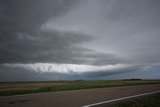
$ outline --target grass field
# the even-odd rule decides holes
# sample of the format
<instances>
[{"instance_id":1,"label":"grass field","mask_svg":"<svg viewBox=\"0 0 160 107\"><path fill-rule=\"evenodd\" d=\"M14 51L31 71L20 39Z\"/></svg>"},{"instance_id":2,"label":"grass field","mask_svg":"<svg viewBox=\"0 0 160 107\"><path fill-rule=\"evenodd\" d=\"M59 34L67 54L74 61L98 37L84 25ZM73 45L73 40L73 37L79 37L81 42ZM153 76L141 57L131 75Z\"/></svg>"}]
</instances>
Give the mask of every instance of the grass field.
<instances>
[{"instance_id":1,"label":"grass field","mask_svg":"<svg viewBox=\"0 0 160 107\"><path fill-rule=\"evenodd\" d=\"M75 81L52 81L34 82L1 82L0 85L0 96L8 96L13 95L26 94L33 93L50 92L60 91L71 90L85 89L96 88L112 87L121 86L126 86L139 85L156 84L160 84L160 80L102 80L88 81L79 80Z\"/></svg>"},{"instance_id":2,"label":"grass field","mask_svg":"<svg viewBox=\"0 0 160 107\"><path fill-rule=\"evenodd\" d=\"M115 105L109 106L112 107L160 107L160 93L158 93L148 96L146 96L142 98L136 98L133 100L126 101L118 103Z\"/></svg>"}]
</instances>

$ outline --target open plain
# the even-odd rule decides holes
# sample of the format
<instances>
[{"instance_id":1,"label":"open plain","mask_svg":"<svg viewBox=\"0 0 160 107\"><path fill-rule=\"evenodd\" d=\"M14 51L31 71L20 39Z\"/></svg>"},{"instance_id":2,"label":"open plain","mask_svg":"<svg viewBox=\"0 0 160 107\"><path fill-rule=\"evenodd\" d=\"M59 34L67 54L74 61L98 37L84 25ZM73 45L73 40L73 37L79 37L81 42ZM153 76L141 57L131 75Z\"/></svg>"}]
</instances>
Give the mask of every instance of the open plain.
<instances>
[{"instance_id":1,"label":"open plain","mask_svg":"<svg viewBox=\"0 0 160 107\"><path fill-rule=\"evenodd\" d=\"M12 96L8 96L0 97L0 107L81 107L87 105L114 99L131 96L140 94L158 91L160 91L160 84L149 84L151 85L147 85L129 86L121 86L117 87L99 88L92 89L74 90L68 91L52 92L40 93L32 94L20 95Z\"/></svg>"}]
</instances>

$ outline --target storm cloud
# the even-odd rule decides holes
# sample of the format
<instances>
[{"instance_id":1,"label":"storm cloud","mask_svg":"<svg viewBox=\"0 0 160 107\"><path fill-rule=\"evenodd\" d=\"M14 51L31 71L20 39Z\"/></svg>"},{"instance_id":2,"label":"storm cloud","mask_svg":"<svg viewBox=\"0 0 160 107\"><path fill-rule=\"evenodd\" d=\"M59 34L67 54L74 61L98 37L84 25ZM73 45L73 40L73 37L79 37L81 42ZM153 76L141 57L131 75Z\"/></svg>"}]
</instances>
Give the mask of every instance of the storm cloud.
<instances>
[{"instance_id":1,"label":"storm cloud","mask_svg":"<svg viewBox=\"0 0 160 107\"><path fill-rule=\"evenodd\" d=\"M82 1L74 0L39 0L37 1L33 0L27 1L29 0L0 0L0 74L2 78L5 74L8 80L16 80L17 75L24 75L25 79L24 80L45 80L58 79L61 75L66 79L97 79L102 77L106 80L108 75L116 75L125 74L120 76L120 78L126 77L133 72L142 72L146 75L144 71L154 71L154 67L160 65L160 18L160 4L159 0L93 0L80 0ZM138 73L136 77L140 77ZM17 79L18 80L23 81L23 79ZM53 75L50 78L49 74ZM2 80L3 81L7 80L7 79Z\"/></svg>"},{"instance_id":2,"label":"storm cloud","mask_svg":"<svg viewBox=\"0 0 160 107\"><path fill-rule=\"evenodd\" d=\"M1 8L2 13L1 14L2 18L1 19L1 27L0 25L1 30L0 53L0 63L32 63L45 62L54 63L52 62L61 63L90 63L92 62L85 60L91 58L97 61L102 60L101 55L110 60L106 63L117 63L118 59L115 55L108 54L98 53L94 50L79 46L81 44L92 40L92 37L88 34L72 31L64 31L53 29L50 30L46 29L45 24L50 18L54 19L64 14L70 9L73 4L76 5L71 1L48 1L44 2L44 1L16 1L9 2L11 1L2 1Z\"/></svg>"}]
</instances>

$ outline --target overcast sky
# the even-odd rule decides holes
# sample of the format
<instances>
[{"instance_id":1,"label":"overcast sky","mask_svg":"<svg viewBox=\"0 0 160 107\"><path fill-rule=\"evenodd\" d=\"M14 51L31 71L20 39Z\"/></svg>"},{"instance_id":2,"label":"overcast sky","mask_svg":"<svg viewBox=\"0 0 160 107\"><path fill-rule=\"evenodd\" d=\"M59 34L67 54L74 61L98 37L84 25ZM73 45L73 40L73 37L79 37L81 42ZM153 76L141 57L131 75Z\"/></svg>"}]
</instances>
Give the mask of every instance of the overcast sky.
<instances>
[{"instance_id":1,"label":"overcast sky","mask_svg":"<svg viewBox=\"0 0 160 107\"><path fill-rule=\"evenodd\" d=\"M49 80L72 79L126 79L131 78L154 79L160 79L160 0L0 0L0 81L20 81Z\"/></svg>"}]
</instances>

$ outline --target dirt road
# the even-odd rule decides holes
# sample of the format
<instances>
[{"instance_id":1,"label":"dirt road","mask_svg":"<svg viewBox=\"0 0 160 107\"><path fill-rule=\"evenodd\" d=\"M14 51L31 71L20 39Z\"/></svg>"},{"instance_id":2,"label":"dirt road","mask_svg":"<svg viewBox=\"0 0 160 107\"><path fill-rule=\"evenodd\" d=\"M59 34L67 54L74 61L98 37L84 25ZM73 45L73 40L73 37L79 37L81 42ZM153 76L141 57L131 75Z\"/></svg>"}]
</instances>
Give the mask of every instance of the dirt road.
<instances>
[{"instance_id":1,"label":"dirt road","mask_svg":"<svg viewBox=\"0 0 160 107\"><path fill-rule=\"evenodd\" d=\"M141 94L160 90L160 84L156 84L158 85L152 85L134 86L114 87L108 88L92 89L78 90L72 91L56 92L52 92L36 94L21 95L17 96L0 97L0 107L81 107L85 105L96 103L100 102L114 99L118 98L125 97L133 95Z\"/></svg>"}]
</instances>

